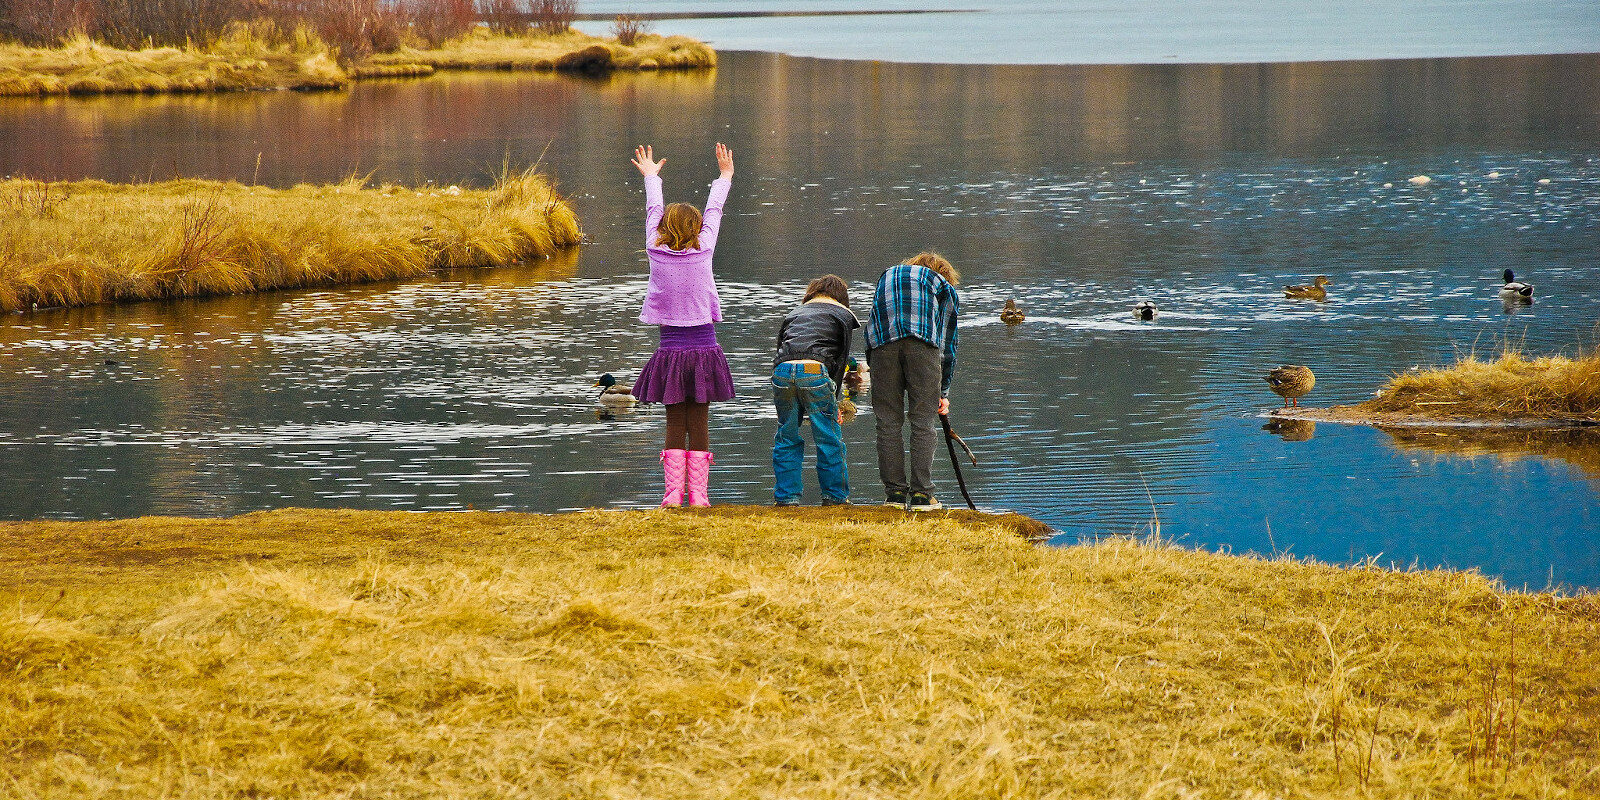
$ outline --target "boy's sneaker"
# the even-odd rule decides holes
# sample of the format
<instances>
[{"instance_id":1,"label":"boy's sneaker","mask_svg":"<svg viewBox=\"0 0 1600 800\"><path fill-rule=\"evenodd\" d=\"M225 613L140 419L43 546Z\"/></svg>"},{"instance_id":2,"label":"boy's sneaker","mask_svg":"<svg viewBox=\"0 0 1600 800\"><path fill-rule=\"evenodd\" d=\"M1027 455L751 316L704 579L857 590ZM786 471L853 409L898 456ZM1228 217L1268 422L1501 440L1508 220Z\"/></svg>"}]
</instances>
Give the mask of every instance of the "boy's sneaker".
<instances>
[{"instance_id":1,"label":"boy's sneaker","mask_svg":"<svg viewBox=\"0 0 1600 800\"><path fill-rule=\"evenodd\" d=\"M823 497L821 501L821 506L849 506L854 504L847 498L838 499Z\"/></svg>"},{"instance_id":2,"label":"boy's sneaker","mask_svg":"<svg viewBox=\"0 0 1600 800\"><path fill-rule=\"evenodd\" d=\"M785 507L797 507L801 505L800 501L790 500L778 500L773 503L774 507L782 508Z\"/></svg>"},{"instance_id":3,"label":"boy's sneaker","mask_svg":"<svg viewBox=\"0 0 1600 800\"><path fill-rule=\"evenodd\" d=\"M883 504L887 507L891 507L905 509L907 505L907 492L904 490L889 490L887 493L887 501Z\"/></svg>"},{"instance_id":4,"label":"boy's sneaker","mask_svg":"<svg viewBox=\"0 0 1600 800\"><path fill-rule=\"evenodd\" d=\"M938 500L929 494L920 492L912 492L909 496L906 508L911 511L934 511L943 508Z\"/></svg>"}]
</instances>

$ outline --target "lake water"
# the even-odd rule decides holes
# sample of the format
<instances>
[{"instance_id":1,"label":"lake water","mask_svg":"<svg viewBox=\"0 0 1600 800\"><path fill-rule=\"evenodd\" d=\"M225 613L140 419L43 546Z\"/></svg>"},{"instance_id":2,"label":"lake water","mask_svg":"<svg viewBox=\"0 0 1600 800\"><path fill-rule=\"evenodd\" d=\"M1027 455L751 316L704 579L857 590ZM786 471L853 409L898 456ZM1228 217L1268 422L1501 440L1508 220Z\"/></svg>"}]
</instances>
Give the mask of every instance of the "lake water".
<instances>
[{"instance_id":1,"label":"lake water","mask_svg":"<svg viewBox=\"0 0 1600 800\"><path fill-rule=\"evenodd\" d=\"M711 15L740 12L938 9L959 13L735 18L719 17L663 21L656 25L658 32L684 34L710 42L720 50L752 50L818 57L874 59L907 62L1047 64L1238 63L1600 52L1600 6L1590 0L1272 0L1131 0L1093 3L1052 0L637 0L590 0L581 7L585 13L683 12ZM607 23L580 23L591 32L604 32Z\"/></svg>"},{"instance_id":2,"label":"lake water","mask_svg":"<svg viewBox=\"0 0 1600 800\"><path fill-rule=\"evenodd\" d=\"M769 447L775 421L764 381L776 324L813 275L838 271L863 302L881 269L927 246L945 251L967 276L953 420L983 461L967 473L980 505L1029 513L1060 529L1062 541L1159 530L1185 545L1408 565L1474 567L1518 585L1600 586L1600 445L1586 437L1479 446L1324 424L1274 435L1261 415L1277 403L1261 376L1278 363L1308 363L1318 374L1312 404L1360 401L1392 373L1511 341L1537 352L1573 351L1600 338L1600 56L1556 56L1267 65L1003 66L880 64L728 52L715 74L618 76L594 81L542 75L448 75L426 81L362 83L347 93L0 100L0 173L55 178L229 177L283 186L376 169L378 178L484 185L506 157L519 164L540 158L576 202L592 244L552 262L401 284L10 315L0 325L0 518L104 518L148 514L221 515L282 506L537 510L648 506L658 499L660 411L597 419L589 386L605 370L629 379L649 355L655 333L635 320L645 284L639 238L642 188L627 158L632 145L651 141L666 156L668 198L702 202L717 139L735 148L739 169L717 260L727 319L720 329L742 396L713 410L714 502L770 503ZM857 496L878 498L869 412L846 428ZM1532 309L1507 316L1495 295L1503 267L1538 285ZM1327 304L1284 301L1278 287L1323 274L1334 279ZM1017 298L1030 320L1010 329L995 317L1005 298ZM1164 309L1154 324L1136 324L1128 309L1147 297ZM935 467L944 501L959 501L942 452Z\"/></svg>"}]
</instances>

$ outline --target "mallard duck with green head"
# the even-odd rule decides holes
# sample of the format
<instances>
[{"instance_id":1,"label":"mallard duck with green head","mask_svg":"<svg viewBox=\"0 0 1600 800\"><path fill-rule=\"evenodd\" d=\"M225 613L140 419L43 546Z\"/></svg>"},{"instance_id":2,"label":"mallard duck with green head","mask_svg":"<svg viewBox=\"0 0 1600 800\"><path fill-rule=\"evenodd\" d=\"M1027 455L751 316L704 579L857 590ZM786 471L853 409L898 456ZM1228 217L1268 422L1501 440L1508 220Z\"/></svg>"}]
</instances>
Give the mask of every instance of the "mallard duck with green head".
<instances>
[{"instance_id":1,"label":"mallard duck with green head","mask_svg":"<svg viewBox=\"0 0 1600 800\"><path fill-rule=\"evenodd\" d=\"M1265 378L1274 393L1285 399L1285 407L1298 407L1298 398L1310 392L1315 384L1315 376L1309 367L1297 365L1284 365L1270 371Z\"/></svg>"},{"instance_id":2,"label":"mallard duck with green head","mask_svg":"<svg viewBox=\"0 0 1600 800\"><path fill-rule=\"evenodd\" d=\"M1306 299L1318 301L1326 301L1327 293L1324 287L1333 283L1325 276L1320 275L1315 277L1311 285L1293 285L1284 287L1285 297L1291 299Z\"/></svg>"},{"instance_id":3,"label":"mallard duck with green head","mask_svg":"<svg viewBox=\"0 0 1600 800\"><path fill-rule=\"evenodd\" d=\"M632 395L632 385L619 383L611 373L604 373L593 385L601 390L597 398L598 402L603 406L614 408L627 408L636 405L639 401Z\"/></svg>"},{"instance_id":4,"label":"mallard duck with green head","mask_svg":"<svg viewBox=\"0 0 1600 800\"><path fill-rule=\"evenodd\" d=\"M1506 302L1532 304L1534 286L1528 283L1516 281L1512 269L1504 269L1503 274L1504 284L1499 291L1500 298Z\"/></svg>"}]
</instances>

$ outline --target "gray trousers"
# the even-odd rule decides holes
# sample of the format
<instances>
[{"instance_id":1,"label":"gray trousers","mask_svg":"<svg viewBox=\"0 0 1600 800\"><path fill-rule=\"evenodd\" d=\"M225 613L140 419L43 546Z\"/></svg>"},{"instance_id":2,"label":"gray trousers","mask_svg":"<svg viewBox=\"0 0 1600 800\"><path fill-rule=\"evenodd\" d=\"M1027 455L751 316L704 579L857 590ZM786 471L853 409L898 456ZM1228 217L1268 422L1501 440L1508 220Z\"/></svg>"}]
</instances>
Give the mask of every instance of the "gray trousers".
<instances>
[{"instance_id":1,"label":"gray trousers","mask_svg":"<svg viewBox=\"0 0 1600 800\"><path fill-rule=\"evenodd\" d=\"M937 438L935 433L942 377L942 354L936 346L908 337L867 351L872 383L871 404L876 423L876 442L880 476L886 490L933 493L932 464ZM908 466L902 430L908 418L911 428Z\"/></svg>"}]
</instances>

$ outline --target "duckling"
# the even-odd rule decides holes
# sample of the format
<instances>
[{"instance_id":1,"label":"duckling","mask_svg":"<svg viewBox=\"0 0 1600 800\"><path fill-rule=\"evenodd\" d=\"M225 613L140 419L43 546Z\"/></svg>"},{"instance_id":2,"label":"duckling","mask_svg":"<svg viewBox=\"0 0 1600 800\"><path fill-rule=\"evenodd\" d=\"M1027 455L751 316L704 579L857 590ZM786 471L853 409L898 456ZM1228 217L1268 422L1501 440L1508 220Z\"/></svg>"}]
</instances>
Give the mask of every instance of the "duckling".
<instances>
[{"instance_id":1,"label":"duckling","mask_svg":"<svg viewBox=\"0 0 1600 800\"><path fill-rule=\"evenodd\" d=\"M1284 286L1285 298L1294 299L1308 299L1318 301L1325 301L1327 297L1325 286L1333 283L1325 276L1319 275L1313 280L1313 284L1308 286L1302 285Z\"/></svg>"},{"instance_id":2,"label":"duckling","mask_svg":"<svg viewBox=\"0 0 1600 800\"><path fill-rule=\"evenodd\" d=\"M1158 307L1154 302L1146 300L1136 304L1133 310L1134 315L1142 321L1152 321L1156 316L1158 312Z\"/></svg>"},{"instance_id":3,"label":"duckling","mask_svg":"<svg viewBox=\"0 0 1600 800\"><path fill-rule=\"evenodd\" d=\"M631 407L639 402L632 394L632 385L619 383L611 373L605 373L592 385L601 389L597 399L603 406L621 408Z\"/></svg>"},{"instance_id":4,"label":"duckling","mask_svg":"<svg viewBox=\"0 0 1600 800\"><path fill-rule=\"evenodd\" d=\"M1297 365L1284 365L1270 371L1264 379L1268 382L1271 391L1285 399L1285 407L1289 407L1292 401L1294 407L1298 408L1298 398L1309 393L1315 384L1315 376L1310 368Z\"/></svg>"},{"instance_id":5,"label":"duckling","mask_svg":"<svg viewBox=\"0 0 1600 800\"><path fill-rule=\"evenodd\" d=\"M851 356L848 361L844 379L844 383L846 391L853 394L869 389L871 384L870 369L868 365Z\"/></svg>"},{"instance_id":6,"label":"duckling","mask_svg":"<svg viewBox=\"0 0 1600 800\"><path fill-rule=\"evenodd\" d=\"M1024 313L1017 307L1014 299L1008 299L999 315L1001 321L1009 325L1015 325L1023 322L1026 318Z\"/></svg>"},{"instance_id":7,"label":"duckling","mask_svg":"<svg viewBox=\"0 0 1600 800\"><path fill-rule=\"evenodd\" d=\"M1503 272L1504 283L1499 292L1502 299L1509 302L1531 304L1534 288L1532 284L1525 283L1516 281L1512 270L1506 268Z\"/></svg>"}]
</instances>

